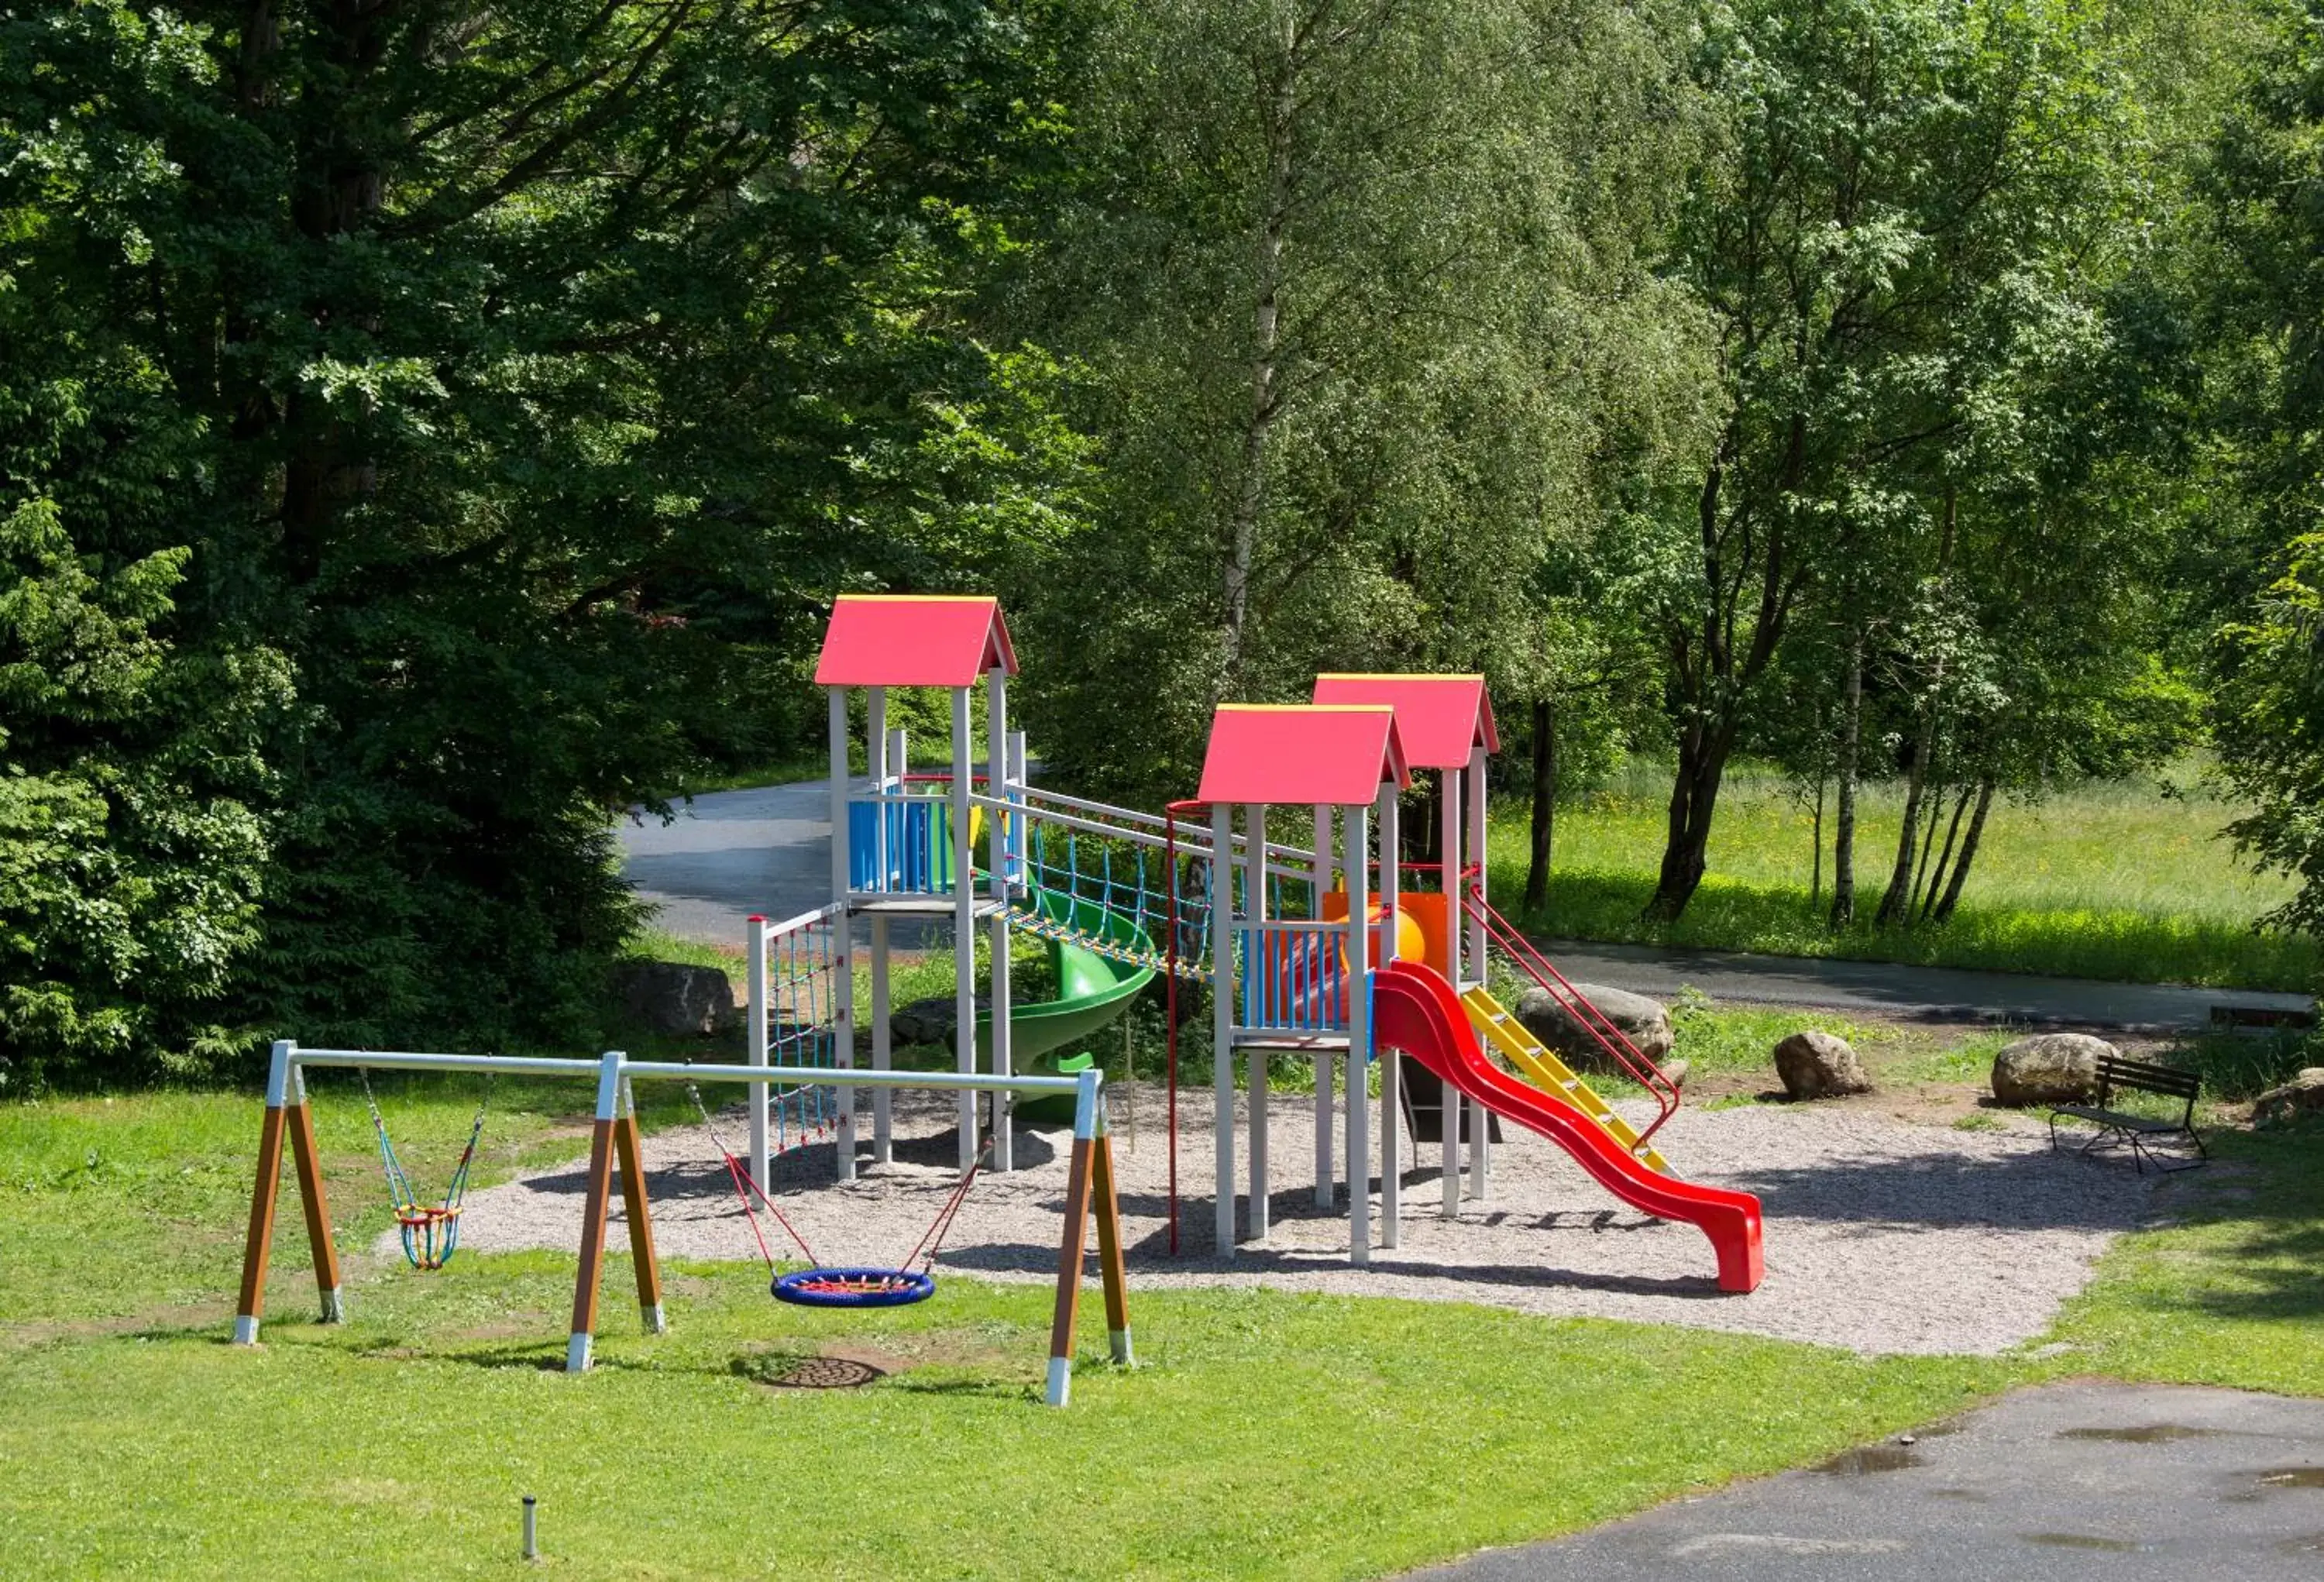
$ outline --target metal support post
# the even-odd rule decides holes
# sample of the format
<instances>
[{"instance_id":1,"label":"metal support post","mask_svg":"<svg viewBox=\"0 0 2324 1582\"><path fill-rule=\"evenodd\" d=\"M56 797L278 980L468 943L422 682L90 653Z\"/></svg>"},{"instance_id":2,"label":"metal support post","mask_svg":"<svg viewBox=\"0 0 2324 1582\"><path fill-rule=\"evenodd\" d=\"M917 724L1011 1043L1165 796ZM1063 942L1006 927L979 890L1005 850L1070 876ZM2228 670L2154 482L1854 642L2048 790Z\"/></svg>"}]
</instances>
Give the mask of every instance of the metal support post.
<instances>
[{"instance_id":1,"label":"metal support post","mask_svg":"<svg viewBox=\"0 0 2324 1582\"><path fill-rule=\"evenodd\" d=\"M769 1061L770 967L768 959L767 919L753 913L746 921L746 1059L750 1065L764 1067ZM749 1167L752 1179L761 1192L771 1191L768 1088L754 1083L745 1094L749 1134Z\"/></svg>"},{"instance_id":2,"label":"metal support post","mask_svg":"<svg viewBox=\"0 0 2324 1582\"><path fill-rule=\"evenodd\" d=\"M1252 1240L1263 1240L1269 1235L1268 1050L1256 1044L1248 1050L1249 1179L1246 1233ZM1267 804L1250 804L1246 810L1245 884L1246 910L1249 923L1260 925L1268 920ZM1272 963L1268 962L1264 934L1253 934L1254 946L1246 951L1246 972L1256 976L1263 1000Z\"/></svg>"},{"instance_id":3,"label":"metal support post","mask_svg":"<svg viewBox=\"0 0 2324 1582\"><path fill-rule=\"evenodd\" d=\"M1401 1145L1403 1138L1402 1061L1397 1051L1382 1051L1378 1064L1381 1074L1381 1188L1380 1244L1388 1250L1400 1246L1401 1201ZM1398 790L1392 782L1382 787L1379 799L1379 889L1384 919L1379 936L1377 967L1384 970L1398 955L1400 803Z\"/></svg>"},{"instance_id":4,"label":"metal support post","mask_svg":"<svg viewBox=\"0 0 2324 1582\"><path fill-rule=\"evenodd\" d=\"M870 921L870 968L872 1066L877 1071L890 1070L892 1064L892 1033L890 1006L890 920L885 913L874 912ZM873 1090L872 1161L882 1166L892 1161L891 1091L881 1087Z\"/></svg>"},{"instance_id":5,"label":"metal support post","mask_svg":"<svg viewBox=\"0 0 2324 1582\"><path fill-rule=\"evenodd\" d=\"M1464 811L1460 800L1463 783L1459 770L1439 769L1441 880L1446 908L1445 960L1439 964L1457 991L1464 986L1462 942L1468 928L1461 893L1461 848ZM1443 1218L1457 1219L1461 1190L1461 1143L1464 1098L1450 1080L1440 1080L1441 1162Z\"/></svg>"},{"instance_id":6,"label":"metal support post","mask_svg":"<svg viewBox=\"0 0 2324 1582\"><path fill-rule=\"evenodd\" d=\"M1480 900L1484 897L1489 846L1486 754L1481 745L1473 746L1464 778L1469 828L1468 849L1471 862L1477 867L1476 890ZM1481 1202L1489 1189L1490 1114L1479 1106L1471 1105L1469 1194ZM1468 918L1469 950L1475 982L1487 982L1487 937L1485 924L1480 915Z\"/></svg>"},{"instance_id":7,"label":"metal support post","mask_svg":"<svg viewBox=\"0 0 2324 1582\"><path fill-rule=\"evenodd\" d=\"M1008 860L1010 816L996 806L989 811L991 895L1001 903L991 917L991 1071L1000 1076L1012 1075L1011 1020ZM1006 801L1009 779L1009 737L1007 726L1007 674L997 667L988 671L988 791L996 804ZM991 1168L1003 1173L1013 1170L1013 1133L1010 1095L997 1089L991 1098L993 1146Z\"/></svg>"},{"instance_id":8,"label":"metal support post","mask_svg":"<svg viewBox=\"0 0 2324 1582\"><path fill-rule=\"evenodd\" d=\"M1342 865L1349 903L1346 958L1349 1041L1345 1079L1346 1106L1345 1146L1350 1201L1351 1261L1359 1267L1369 1265L1371 1236L1368 1061L1371 1051L1369 959L1369 809L1355 805L1342 809Z\"/></svg>"},{"instance_id":9,"label":"metal support post","mask_svg":"<svg viewBox=\"0 0 2324 1582\"><path fill-rule=\"evenodd\" d=\"M1212 874L1214 1147L1214 1236L1220 1257L1231 1258L1236 1240L1234 1097L1232 1081L1232 1041L1240 986L1235 968L1231 804L1221 802L1212 808Z\"/></svg>"},{"instance_id":10,"label":"metal support post","mask_svg":"<svg viewBox=\"0 0 2324 1582\"><path fill-rule=\"evenodd\" d=\"M1314 1199L1317 1206L1327 1209L1333 1206L1335 1187L1333 1124L1333 1069L1338 1059L1333 1051L1319 1049L1314 1055ZM1314 867L1312 872L1309 918L1321 919L1323 913L1323 897L1332 889L1333 824L1333 808L1327 804L1317 804L1314 810Z\"/></svg>"},{"instance_id":11,"label":"metal support post","mask_svg":"<svg viewBox=\"0 0 2324 1582\"><path fill-rule=\"evenodd\" d=\"M971 829L971 689L961 687L953 689L951 817L954 916L956 1069L963 1074L974 1073L978 1069L976 1041L974 895ZM973 1167L980 1152L978 1105L974 1095L964 1089L958 1096L959 1168L964 1172Z\"/></svg>"},{"instance_id":12,"label":"metal support post","mask_svg":"<svg viewBox=\"0 0 2324 1582\"><path fill-rule=\"evenodd\" d=\"M842 911L832 920L834 970L834 1065L841 1069L853 1068L854 1017L853 923L844 903L851 887L851 860L849 725L845 688L830 688L830 766L833 808L833 895ZM838 1180L853 1180L855 1173L854 1089L842 1086L837 1094L838 1115L835 1152Z\"/></svg>"}]
</instances>

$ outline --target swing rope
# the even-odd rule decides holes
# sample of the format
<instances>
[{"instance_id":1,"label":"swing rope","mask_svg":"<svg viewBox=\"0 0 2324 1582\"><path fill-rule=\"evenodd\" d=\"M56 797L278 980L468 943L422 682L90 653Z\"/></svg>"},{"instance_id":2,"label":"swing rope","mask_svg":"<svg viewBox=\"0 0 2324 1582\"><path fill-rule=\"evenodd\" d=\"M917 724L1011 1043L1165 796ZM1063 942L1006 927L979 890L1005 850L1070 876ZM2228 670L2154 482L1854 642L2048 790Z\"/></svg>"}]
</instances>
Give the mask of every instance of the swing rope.
<instances>
[{"instance_id":1,"label":"swing rope","mask_svg":"<svg viewBox=\"0 0 2324 1582\"><path fill-rule=\"evenodd\" d=\"M806 1305L839 1306L895 1305L922 1300L934 1292L933 1266L978 1175L993 1152L993 1138L989 1133L970 1165L955 1181L920 1240L900 1263L889 1269L827 1267L770 1197L759 1188L718 1130L695 1083L686 1087L709 1137L721 1154L770 1273L774 1276L770 1290L779 1299ZM767 1207L812 1266L787 1276L779 1272L752 1201L755 1198Z\"/></svg>"},{"instance_id":2,"label":"swing rope","mask_svg":"<svg viewBox=\"0 0 2324 1582\"><path fill-rule=\"evenodd\" d=\"M993 1151L993 1139L989 1133L981 1150L954 1185L937 1215L911 1253L897 1267L908 1273L918 1262L923 1273L932 1271L933 1264L975 1179Z\"/></svg>"},{"instance_id":3,"label":"swing rope","mask_svg":"<svg viewBox=\"0 0 2324 1582\"><path fill-rule=\"evenodd\" d=\"M424 1204L420 1199L397 1154L370 1084L366 1069L357 1069L398 1222L401 1241L408 1262L415 1268L429 1272L442 1268L456 1252L460 1237L461 1215L469 1175L488 1110L493 1078L487 1072L484 1091L468 1135L440 1205Z\"/></svg>"},{"instance_id":4,"label":"swing rope","mask_svg":"<svg viewBox=\"0 0 2324 1582\"><path fill-rule=\"evenodd\" d=\"M771 1198L762 1191L724 1141L693 1081L687 1083L687 1090L714 1144L721 1153L770 1273L776 1272L777 1263L768 1244L752 1198L755 1193L812 1265L820 1263L820 1259Z\"/></svg>"}]
</instances>

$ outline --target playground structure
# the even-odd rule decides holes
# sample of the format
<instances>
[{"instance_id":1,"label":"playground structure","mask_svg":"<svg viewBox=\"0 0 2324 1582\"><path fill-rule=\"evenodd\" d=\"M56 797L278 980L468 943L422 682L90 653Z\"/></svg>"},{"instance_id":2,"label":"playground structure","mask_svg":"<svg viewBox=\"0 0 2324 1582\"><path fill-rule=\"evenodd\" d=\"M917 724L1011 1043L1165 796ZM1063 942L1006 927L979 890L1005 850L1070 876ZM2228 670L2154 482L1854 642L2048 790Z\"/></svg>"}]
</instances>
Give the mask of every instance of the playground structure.
<instances>
[{"instance_id":1,"label":"playground structure","mask_svg":"<svg viewBox=\"0 0 2324 1582\"><path fill-rule=\"evenodd\" d=\"M274 1043L233 1341L249 1346L258 1342L284 1149L291 1152L325 1323L345 1321L344 1291L304 1074L318 1066L596 1079L596 1100L566 1368L586 1372L592 1364L614 1172L618 1169L642 1326L651 1335L668 1328L632 1085L640 1080L744 1084L754 1095L781 1086L795 1098L825 1088L850 1096L855 1088L934 1087L1000 1095L1071 1096L1074 1108L1074 1137L1046 1385L1049 1404L1066 1405L1089 1220L1095 1217L1111 1357L1124 1367L1134 1363L1114 1170L1099 1073L1016 1078L951 1073L878 1073L821 1066L716 1065L633 1060L615 1050L595 1059L301 1048L288 1041ZM888 1275L897 1272L829 1270L824 1276Z\"/></svg>"},{"instance_id":2,"label":"playground structure","mask_svg":"<svg viewBox=\"0 0 2324 1582\"><path fill-rule=\"evenodd\" d=\"M1214 715L1197 796L1151 814L1032 787L1022 735L1008 730L1007 684L1018 663L996 599L855 595L837 600L816 679L829 693L832 902L810 913L749 923L747 1064L740 1065L324 1050L275 1044L234 1339L256 1344L283 1152L291 1152L326 1323L346 1311L303 1072L324 1066L597 1078L596 1106L566 1367L590 1366L616 1162L646 1332L661 1333L665 1319L632 1087L634 1080L736 1083L746 1092L748 1167L721 1147L748 1211L753 1190L770 1207L773 1153L829 1136L841 1181L858 1172L857 1089L872 1093L871 1162L892 1160L890 1094L901 1087L954 1092L962 1180L929 1236L936 1241L977 1170L1012 1170L1015 1106L1071 1101L1074 1130L1046 1397L1065 1403L1088 1221L1095 1215L1112 1358L1131 1362L1119 1207L1102 1078L1065 1051L1121 1013L1157 976L1168 985L1169 1245L1178 1251L1178 997L1185 984L1207 985L1212 1010L1214 1239L1219 1256L1268 1233L1268 1062L1279 1050L1315 1061L1315 1202L1328 1210L1345 1188L1351 1263L1368 1264L1374 1244L1370 1074L1381 1079L1379 1245L1400 1244L1402 1135L1435 1121L1448 1219L1468 1195L1487 1197L1496 1116L1549 1137L1609 1192L1649 1215L1695 1224L1713 1244L1720 1290L1749 1292L1763 1276L1759 1203L1750 1196L1676 1180L1650 1141L1677 1104L1677 1089L1489 903L1484 767L1499 743L1481 677L1325 675L1309 705L1222 705ZM891 924L911 916L951 918L955 974L954 1070L896 1072L890 1015ZM1659 1113L1641 1128L1617 1112L1499 1004L1488 982L1494 947L1654 1099ZM461 1193L484 1113L441 1206L419 1201L374 1109L408 1258L436 1268L457 1247ZM951 692L951 762L944 773L911 773L906 735L887 726L888 689L937 686ZM816 1270L785 1277L767 1255L780 1297L855 1304L925 1296L928 1270ZM1438 860L1403 885L1399 815L1416 769L1436 773ZM1010 998L1010 946L1018 929L1048 944L1056 996L1021 1007ZM857 921L867 929L871 1069L855 1068ZM1235 1059L1247 1059L1249 1187L1238 1215ZM1312 847L1271 839L1270 812L1305 808ZM863 691L867 777L853 782L852 693ZM987 771L973 769L974 693L984 689ZM975 1004L980 931L989 939L990 1008ZM1341 1169L1331 1126L1334 1078L1344 1099ZM1488 1044L1527 1079L1501 1071Z\"/></svg>"},{"instance_id":3,"label":"playground structure","mask_svg":"<svg viewBox=\"0 0 2324 1582\"><path fill-rule=\"evenodd\" d=\"M1489 905L1486 880L1486 763L1499 743L1481 677L1325 674L1308 705L1222 705L1215 714L1197 796L1153 813L1065 795L1029 784L1023 735L1008 729L1007 689L1018 664L998 600L975 597L844 596L836 601L815 679L828 690L833 902L782 924L752 918L746 939L751 1069L781 1057L842 1072L854 1066L857 919L865 925L872 1071L890 1071L891 922L899 916L950 917L955 974L954 1078L986 1074L1002 1086L959 1087L960 1164L1013 1170L1011 1106L1031 1099L1019 1071L1062 1058L1161 976L1169 995L1170 1246L1178 1251L1178 997L1186 984L1211 989L1214 1244L1221 1256L1268 1233L1268 1063L1284 1050L1315 1061L1315 1201L1329 1208L1346 1189L1351 1261L1368 1263L1373 1245L1370 1072L1381 1078L1379 1245L1400 1244L1403 1133L1440 1143L1445 1217L1489 1192L1492 1123L1499 1116L1549 1136L1614 1195L1652 1215L1696 1223L1715 1245L1722 1290L1753 1290L1761 1270L1757 1199L1677 1180L1650 1140L1678 1105L1678 1088ZM1496 1000L1487 980L1492 950L1551 997L1614 1068L1634 1079L1658 1110L1643 1126L1620 1115ZM914 774L905 733L888 728L890 688L945 688L951 696L949 767ZM1438 860L1403 883L1399 812L1416 770L1435 773ZM1057 997L1022 1006L1011 1000L1009 946L1017 930L1049 943ZM761 1190L792 1118L767 1083L752 1087L750 1175ZM859 1168L853 1087L839 1086L830 1117L841 1180ZM886 1089L874 1085L871 1163L892 1157ZM1305 808L1309 847L1272 839L1269 813ZM865 779L852 775L855 691L863 695ZM1247 1060L1248 1128L1236 1124L1235 1059ZM984 690L984 772L975 771L974 693ZM979 934L988 942L989 1007L976 1005ZM1345 1106L1341 1166L1331 1139L1334 1079ZM1238 1129L1247 1130L1248 1189L1238 1205ZM1489 1046L1525 1077L1511 1079L1483 1051Z\"/></svg>"}]
</instances>

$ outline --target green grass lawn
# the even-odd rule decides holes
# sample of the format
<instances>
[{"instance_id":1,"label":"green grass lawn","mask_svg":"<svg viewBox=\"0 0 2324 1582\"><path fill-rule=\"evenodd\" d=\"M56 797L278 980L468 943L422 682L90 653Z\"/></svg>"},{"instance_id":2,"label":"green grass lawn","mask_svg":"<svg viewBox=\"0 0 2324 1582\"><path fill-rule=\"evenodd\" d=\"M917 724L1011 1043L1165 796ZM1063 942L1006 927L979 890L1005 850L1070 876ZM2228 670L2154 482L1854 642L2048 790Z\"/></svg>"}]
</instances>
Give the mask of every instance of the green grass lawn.
<instances>
[{"instance_id":1,"label":"green grass lawn","mask_svg":"<svg viewBox=\"0 0 2324 1582\"><path fill-rule=\"evenodd\" d=\"M251 1353L225 1346L259 1109L250 1096L170 1092L0 1108L0 1549L26 1576L514 1574L519 1495L538 1494L549 1565L567 1574L720 1577L809 1564L868 1576L1378 1576L1478 1548L1563 1532L1735 1477L1810 1461L2043 1376L2097 1373L2324 1392L2324 1171L2319 1136L2230 1138L2193 1224L2126 1238L2036 1356L1872 1359L1751 1337L1443 1305L1239 1291L1133 1292L1141 1367L1113 1371L1087 1331L1071 1410L1038 1404L1048 1292L952 1277L926 1306L846 1316L775 1307L751 1264L672 1267L670 1335L648 1340L630 1318L623 1260L613 1260L598 1371L578 1379L558 1373L573 1264L558 1254L466 1256L428 1276L362 1253L388 1221L359 1094L324 1076L315 1102L350 1275L350 1323L317 1328L291 1198L285 1193L265 1347ZM576 1151L588 1099L583 1084L507 1084L496 1098L479 1180ZM440 1181L466 1132L475 1090L447 1081L380 1083L396 1143L422 1186ZM836 1344L892 1370L867 1389L823 1392L773 1387L792 1360ZM1735 1025L1738 1048L1770 1030Z\"/></svg>"},{"instance_id":2,"label":"green grass lawn","mask_svg":"<svg viewBox=\"0 0 2324 1582\"><path fill-rule=\"evenodd\" d=\"M2203 787L2150 778L2080 788L2038 804L1997 802L1957 915L1946 927L1877 930L1867 921L1837 934L1828 929L1829 853L1821 902L1811 901L1812 816L1782 777L1748 768L1732 773L1721 795L1705 883L1683 918L1666 926L1640 921L1661 856L1667 784L1640 765L1598 796L1561 810L1549 902L1526 926L1557 937L1888 960L2139 981L2310 991L2324 979L2324 957L2313 938L2254 931L2253 921L2290 895L2292 881L2245 869L2219 831L2240 810ZM1885 886L1902 812L1898 787L1868 789L1858 840L1860 908L1868 917ZM1492 885L1506 907L1523 893L1527 831L1521 809L1498 815L1492 831Z\"/></svg>"}]
</instances>

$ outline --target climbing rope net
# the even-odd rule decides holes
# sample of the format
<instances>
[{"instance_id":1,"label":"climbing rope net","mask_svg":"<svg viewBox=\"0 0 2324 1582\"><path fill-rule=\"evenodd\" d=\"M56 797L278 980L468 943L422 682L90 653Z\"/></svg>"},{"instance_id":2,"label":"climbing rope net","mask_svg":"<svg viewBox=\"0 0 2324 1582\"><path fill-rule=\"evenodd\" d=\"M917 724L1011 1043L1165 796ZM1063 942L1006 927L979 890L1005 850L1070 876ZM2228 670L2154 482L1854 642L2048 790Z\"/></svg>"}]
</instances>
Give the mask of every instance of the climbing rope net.
<instances>
[{"instance_id":1,"label":"climbing rope net","mask_svg":"<svg viewBox=\"0 0 2324 1582\"><path fill-rule=\"evenodd\" d=\"M839 942L836 930L845 921L821 911L769 930L766 943L767 1063L783 1066L830 1069L837 1064ZM770 1151L777 1155L806 1142L829 1138L840 1115L837 1089L826 1086L803 1085L767 1089Z\"/></svg>"}]
</instances>

